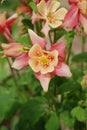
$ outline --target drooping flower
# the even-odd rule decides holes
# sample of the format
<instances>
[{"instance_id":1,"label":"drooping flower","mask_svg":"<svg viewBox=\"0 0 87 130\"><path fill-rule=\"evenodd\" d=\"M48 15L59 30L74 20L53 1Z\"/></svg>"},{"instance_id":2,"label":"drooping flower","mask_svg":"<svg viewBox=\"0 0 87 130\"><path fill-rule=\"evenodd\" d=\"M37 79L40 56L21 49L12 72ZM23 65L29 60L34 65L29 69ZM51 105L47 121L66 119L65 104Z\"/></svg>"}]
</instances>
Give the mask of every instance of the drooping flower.
<instances>
[{"instance_id":1,"label":"drooping flower","mask_svg":"<svg viewBox=\"0 0 87 130\"><path fill-rule=\"evenodd\" d=\"M8 44L2 43L1 45L3 50L4 56L9 57L16 57L23 53L23 45L19 43L15 44L17 43L12 43Z\"/></svg>"},{"instance_id":2,"label":"drooping flower","mask_svg":"<svg viewBox=\"0 0 87 130\"><path fill-rule=\"evenodd\" d=\"M28 65L29 55L28 54L29 48L25 48L22 44L18 43L13 43L7 44L3 43L2 45L1 43L2 50L3 48L3 54L5 54L1 57L5 58L3 57L11 57L16 58L13 63L12 66L14 68L19 70L23 68Z\"/></svg>"},{"instance_id":3,"label":"drooping flower","mask_svg":"<svg viewBox=\"0 0 87 130\"><path fill-rule=\"evenodd\" d=\"M71 6L66 15L64 20L64 24L65 28L72 29L73 28L77 28L79 25L83 27L85 33L87 33L87 0L68 0L70 5L71 5Z\"/></svg>"},{"instance_id":4,"label":"drooping flower","mask_svg":"<svg viewBox=\"0 0 87 130\"><path fill-rule=\"evenodd\" d=\"M10 32L10 30L12 26L12 25L16 19L17 18L17 14L12 15L12 16L7 19L6 18L6 12L2 13L0 15L0 33L2 33L9 42L13 42L14 41Z\"/></svg>"},{"instance_id":5,"label":"drooping flower","mask_svg":"<svg viewBox=\"0 0 87 130\"><path fill-rule=\"evenodd\" d=\"M60 4L61 3L56 0L50 1L50 0L46 2L44 1L46 0L41 0L40 3L37 4L38 13L36 14L34 13L32 17L32 23L34 24L37 20L41 19L44 20L46 25L45 24L42 30L44 33L45 34L47 35L50 28L49 26L53 27L51 28L56 28L60 26L61 24L62 26L62 22L64 18L66 13L67 13L67 10L64 8L62 8L58 9L60 5Z\"/></svg>"},{"instance_id":6,"label":"drooping flower","mask_svg":"<svg viewBox=\"0 0 87 130\"><path fill-rule=\"evenodd\" d=\"M64 60L65 58L65 46L66 42L64 41L57 42L56 44L51 45L50 49L48 50L46 50L46 41L42 38L36 35L33 31L29 29L29 34L33 45L29 51L29 62L28 62L30 67L31 67L34 72L37 79L41 81L40 82L44 91L46 92L48 91L48 87L51 79L52 79L53 75L55 75L65 77L70 77L71 75L71 74L70 70L68 66L65 62ZM37 39L39 40L36 40ZM43 41L45 42L42 42Z\"/></svg>"}]
</instances>

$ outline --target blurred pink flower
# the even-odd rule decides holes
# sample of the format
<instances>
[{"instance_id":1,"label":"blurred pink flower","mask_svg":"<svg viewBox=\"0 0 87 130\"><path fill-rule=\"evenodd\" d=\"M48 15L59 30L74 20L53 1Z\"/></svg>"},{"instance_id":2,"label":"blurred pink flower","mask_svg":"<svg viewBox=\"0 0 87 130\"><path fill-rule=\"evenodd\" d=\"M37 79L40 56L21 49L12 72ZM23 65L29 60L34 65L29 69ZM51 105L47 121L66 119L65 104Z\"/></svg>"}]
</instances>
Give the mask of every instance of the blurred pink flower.
<instances>
[{"instance_id":1,"label":"blurred pink flower","mask_svg":"<svg viewBox=\"0 0 87 130\"><path fill-rule=\"evenodd\" d=\"M12 15L12 16L7 19L6 18L6 12L5 12L1 14L0 15L0 33L2 33L9 42L13 42L13 40L12 36L10 32L10 30L12 26L12 25L16 19L17 18L17 14Z\"/></svg>"},{"instance_id":2,"label":"blurred pink flower","mask_svg":"<svg viewBox=\"0 0 87 130\"><path fill-rule=\"evenodd\" d=\"M55 43L57 44L52 44L50 48L49 49L48 51L46 48L47 42L42 38L38 36L33 31L29 29L28 31L33 45L29 51L29 61L28 61L30 66L33 70L35 73L36 78L39 80L40 80L40 82L44 91L47 92L48 90L49 83L53 76L54 75L65 77L71 77L71 75L72 75L68 66L68 64L67 66L64 60L65 58L65 48L66 42L64 40L60 42Z\"/></svg>"},{"instance_id":3,"label":"blurred pink flower","mask_svg":"<svg viewBox=\"0 0 87 130\"><path fill-rule=\"evenodd\" d=\"M71 29L76 27L80 25L83 27L85 33L87 33L87 0L68 0L71 6L66 15L64 20L64 24L65 28Z\"/></svg>"},{"instance_id":4,"label":"blurred pink flower","mask_svg":"<svg viewBox=\"0 0 87 130\"><path fill-rule=\"evenodd\" d=\"M19 43L12 43L8 44L2 43L1 45L3 50L4 56L9 57L16 57L23 53L23 45Z\"/></svg>"}]
</instances>

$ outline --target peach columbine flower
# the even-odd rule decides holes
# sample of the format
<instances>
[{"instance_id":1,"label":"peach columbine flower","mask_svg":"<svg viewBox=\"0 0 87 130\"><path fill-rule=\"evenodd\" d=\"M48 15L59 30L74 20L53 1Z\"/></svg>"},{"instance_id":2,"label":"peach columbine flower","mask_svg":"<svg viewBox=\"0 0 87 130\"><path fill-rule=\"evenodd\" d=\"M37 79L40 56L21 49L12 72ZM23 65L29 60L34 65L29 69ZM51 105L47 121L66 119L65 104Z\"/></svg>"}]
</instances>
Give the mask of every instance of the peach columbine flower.
<instances>
[{"instance_id":1,"label":"peach columbine flower","mask_svg":"<svg viewBox=\"0 0 87 130\"><path fill-rule=\"evenodd\" d=\"M12 15L12 16L7 19L6 18L6 12L2 13L0 15L0 33L2 33L9 42L13 42L13 40L12 36L10 32L10 30L12 26L12 25L17 17L17 14Z\"/></svg>"},{"instance_id":2,"label":"peach columbine flower","mask_svg":"<svg viewBox=\"0 0 87 130\"><path fill-rule=\"evenodd\" d=\"M71 75L71 73L68 66L64 61L65 57L65 44L66 44L65 40L55 43L57 44L52 44L49 50L46 50L46 46L47 44L46 40L40 37L31 30L29 29L28 31L33 45L29 51L29 62L28 60L29 65L32 69L34 72L37 79L41 81L40 82L44 91L46 92L48 91L48 87L51 79L52 79L53 75L61 76L66 77L70 77Z\"/></svg>"},{"instance_id":3,"label":"peach columbine flower","mask_svg":"<svg viewBox=\"0 0 87 130\"><path fill-rule=\"evenodd\" d=\"M28 65L31 67L34 72L36 78L39 80L44 91L46 92L48 91L48 87L51 79L52 79L53 75L55 75L65 77L71 77L71 75L72 75L68 66L65 62L65 48L66 44L65 40L61 41L51 45L48 51L46 48L47 45L47 41L43 38L37 35L36 33L29 29L28 31L31 39L32 45L32 47L27 51L25 52L27 53L22 53L21 55L17 57L12 66L14 68L19 70L24 67Z\"/></svg>"},{"instance_id":4,"label":"peach columbine flower","mask_svg":"<svg viewBox=\"0 0 87 130\"><path fill-rule=\"evenodd\" d=\"M61 24L62 26L62 22L64 18L66 13L67 13L67 10L64 8L62 8L58 9L60 5L60 4L61 3L56 0L50 0L52 1L49 0L46 4L45 0L41 0L40 3L37 4L38 13L37 14L33 14L32 19L32 23L35 23L37 20L42 19L46 21L46 22L42 30L43 33L47 35L50 28L49 26L53 27L51 28L56 28L60 26Z\"/></svg>"},{"instance_id":5,"label":"peach columbine flower","mask_svg":"<svg viewBox=\"0 0 87 130\"><path fill-rule=\"evenodd\" d=\"M64 22L64 26L69 29L75 28L79 26L79 25L83 27L85 33L87 34L87 0L68 0L70 5L71 5L71 6L65 17Z\"/></svg>"}]
</instances>

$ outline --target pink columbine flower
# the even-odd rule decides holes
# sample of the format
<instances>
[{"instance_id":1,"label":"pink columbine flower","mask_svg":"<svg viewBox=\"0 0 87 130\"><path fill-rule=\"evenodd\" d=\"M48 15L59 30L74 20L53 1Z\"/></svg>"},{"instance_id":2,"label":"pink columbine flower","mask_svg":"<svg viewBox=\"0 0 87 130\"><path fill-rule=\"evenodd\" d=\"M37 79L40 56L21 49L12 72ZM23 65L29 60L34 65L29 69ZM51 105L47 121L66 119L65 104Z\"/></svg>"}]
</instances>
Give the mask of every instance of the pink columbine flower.
<instances>
[{"instance_id":1,"label":"pink columbine flower","mask_svg":"<svg viewBox=\"0 0 87 130\"><path fill-rule=\"evenodd\" d=\"M14 43L6 44L4 43L0 46L2 46L4 56L3 54L2 58L7 57L12 57L16 58L13 63L12 66L14 68L19 70L25 67L26 66L28 66L28 62L29 58L28 52L29 48L25 48L22 44L18 43Z\"/></svg>"},{"instance_id":2,"label":"pink columbine flower","mask_svg":"<svg viewBox=\"0 0 87 130\"><path fill-rule=\"evenodd\" d=\"M65 50L66 42L64 41L57 42L56 44L52 44L49 50L46 49L47 42L42 38L38 36L33 31L29 29L28 31L33 45L29 51L29 62L28 60L29 65L32 69L34 72L36 77L40 82L44 91L46 92L48 91L48 87L51 79L52 79L53 75L55 75L65 77L70 77L71 75L71 74L70 70L68 66L65 62L64 60L65 56Z\"/></svg>"},{"instance_id":3,"label":"pink columbine flower","mask_svg":"<svg viewBox=\"0 0 87 130\"><path fill-rule=\"evenodd\" d=\"M80 24L83 28L85 33L87 33L87 0L68 0L70 5L71 5L71 6L65 17L64 22L64 26L69 29L75 28L79 26Z\"/></svg>"},{"instance_id":4,"label":"pink columbine flower","mask_svg":"<svg viewBox=\"0 0 87 130\"><path fill-rule=\"evenodd\" d=\"M65 40L58 42L49 46L51 47L48 50L47 45L47 41L43 38L37 35L36 33L29 29L28 31L32 42L32 46L29 50L27 49L23 49L23 48L20 44L19 47L20 45L19 49L18 47L14 49L12 47L12 51L13 50L17 49L16 52L17 53L19 54L14 56L16 56L16 58L12 66L14 68L19 70L29 65L31 67L35 74L35 77L39 80L44 91L46 92L48 91L48 87L51 79L52 79L53 75L55 75L65 77L71 77L71 75L72 75L68 66L65 62L65 48L66 44ZM21 55L18 50L22 50L22 51Z\"/></svg>"},{"instance_id":5,"label":"pink columbine flower","mask_svg":"<svg viewBox=\"0 0 87 130\"><path fill-rule=\"evenodd\" d=\"M40 19L41 19L45 21L45 23L41 31L46 35L47 35L49 30L50 30L50 27L55 28L60 27L58 26L62 25L62 22L64 18L66 13L67 13L67 10L64 8L62 8L58 9L60 5L60 4L61 3L56 0L51 0L50 2L50 0L46 2L45 0L41 0L37 5L38 12L36 13L38 14L33 13L32 20L32 22L33 24Z\"/></svg>"},{"instance_id":6,"label":"pink columbine flower","mask_svg":"<svg viewBox=\"0 0 87 130\"><path fill-rule=\"evenodd\" d=\"M23 45L19 43L12 43L8 44L2 43L1 45L3 50L4 56L7 57L16 57L23 53Z\"/></svg>"},{"instance_id":7,"label":"pink columbine flower","mask_svg":"<svg viewBox=\"0 0 87 130\"><path fill-rule=\"evenodd\" d=\"M7 19L6 18L6 13L5 12L1 14L0 15L0 33L2 33L9 42L13 42L13 39L11 35L10 30L12 26L12 25L17 17L17 14L12 15L12 16Z\"/></svg>"}]
</instances>

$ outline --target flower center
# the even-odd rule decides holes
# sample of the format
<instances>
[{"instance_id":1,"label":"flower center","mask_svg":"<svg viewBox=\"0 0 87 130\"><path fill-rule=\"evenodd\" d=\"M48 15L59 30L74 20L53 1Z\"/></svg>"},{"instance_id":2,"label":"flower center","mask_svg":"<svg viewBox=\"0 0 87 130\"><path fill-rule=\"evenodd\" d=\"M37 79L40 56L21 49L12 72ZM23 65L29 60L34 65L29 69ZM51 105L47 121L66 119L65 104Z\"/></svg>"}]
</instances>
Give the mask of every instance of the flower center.
<instances>
[{"instance_id":1,"label":"flower center","mask_svg":"<svg viewBox=\"0 0 87 130\"><path fill-rule=\"evenodd\" d=\"M54 23L55 22L55 18L52 13L48 13L47 18L48 22L50 23Z\"/></svg>"},{"instance_id":2,"label":"flower center","mask_svg":"<svg viewBox=\"0 0 87 130\"><path fill-rule=\"evenodd\" d=\"M41 56L40 58L40 62L41 66L45 67L49 66L50 61L47 56Z\"/></svg>"}]
</instances>

